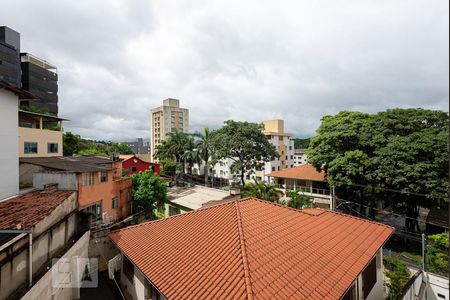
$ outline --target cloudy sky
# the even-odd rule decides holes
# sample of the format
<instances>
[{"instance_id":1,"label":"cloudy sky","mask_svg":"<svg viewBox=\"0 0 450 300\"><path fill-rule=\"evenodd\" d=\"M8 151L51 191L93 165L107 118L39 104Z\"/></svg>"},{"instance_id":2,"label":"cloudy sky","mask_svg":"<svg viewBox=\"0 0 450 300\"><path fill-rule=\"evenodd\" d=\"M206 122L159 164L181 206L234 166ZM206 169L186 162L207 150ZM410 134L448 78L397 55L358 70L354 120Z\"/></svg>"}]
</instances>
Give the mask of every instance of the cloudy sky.
<instances>
[{"instance_id":1,"label":"cloudy sky","mask_svg":"<svg viewBox=\"0 0 450 300\"><path fill-rule=\"evenodd\" d=\"M287 129L299 137L313 136L322 116L344 110L374 112L395 107L422 107L449 111L449 0L424 0L334 1L196 0L88 0L1 0L0 23L21 32L22 50L43 58L58 66L60 116L70 119L64 128L85 137L108 140L125 140L149 136L149 109L161 105L163 99L171 97L180 99L182 106L190 109L191 132L204 126L217 127L226 119L254 121L276 118L284 118Z\"/></svg>"}]
</instances>

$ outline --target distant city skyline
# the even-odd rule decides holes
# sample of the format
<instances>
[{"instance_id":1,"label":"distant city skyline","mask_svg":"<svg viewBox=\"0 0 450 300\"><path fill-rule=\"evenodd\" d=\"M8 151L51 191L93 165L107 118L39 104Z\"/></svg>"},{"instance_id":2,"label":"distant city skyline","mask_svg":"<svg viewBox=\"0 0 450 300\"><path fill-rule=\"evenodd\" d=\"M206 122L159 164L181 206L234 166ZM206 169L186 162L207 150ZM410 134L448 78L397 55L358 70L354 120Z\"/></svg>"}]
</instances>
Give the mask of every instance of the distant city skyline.
<instances>
[{"instance_id":1,"label":"distant city skyline","mask_svg":"<svg viewBox=\"0 0 450 300\"><path fill-rule=\"evenodd\" d=\"M190 132L200 131L205 125L215 130L227 119L255 122L276 118L285 120L285 129L300 138L313 136L322 116L336 113L342 110L357 110L371 113L397 107L420 107L448 111L449 93L449 5L448 1L428 0L374 2L370 1L287 1L283 4L254 1L208 1L204 2L180 1L116 1L107 5L101 1L24 1L4 0L0 13L1 24L20 32L23 49L58 66L59 116L71 120L65 123L65 129L89 139L120 141L149 136L149 109L159 106L164 98L177 98L190 110ZM39 15L39 20L22 17L28 15Z\"/></svg>"}]
</instances>

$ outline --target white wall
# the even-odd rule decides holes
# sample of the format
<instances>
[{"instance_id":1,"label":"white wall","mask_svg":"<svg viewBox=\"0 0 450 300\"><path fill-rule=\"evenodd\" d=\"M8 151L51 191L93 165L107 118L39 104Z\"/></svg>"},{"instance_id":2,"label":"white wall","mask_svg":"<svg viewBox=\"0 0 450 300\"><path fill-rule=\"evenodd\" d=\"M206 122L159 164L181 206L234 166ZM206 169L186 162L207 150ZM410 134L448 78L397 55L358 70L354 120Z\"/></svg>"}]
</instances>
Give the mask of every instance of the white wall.
<instances>
[{"instance_id":1,"label":"white wall","mask_svg":"<svg viewBox=\"0 0 450 300\"><path fill-rule=\"evenodd\" d=\"M4 199L15 195L19 193L18 160L18 97L13 93L0 88L0 164L1 168L0 177L0 201Z\"/></svg>"}]
</instances>

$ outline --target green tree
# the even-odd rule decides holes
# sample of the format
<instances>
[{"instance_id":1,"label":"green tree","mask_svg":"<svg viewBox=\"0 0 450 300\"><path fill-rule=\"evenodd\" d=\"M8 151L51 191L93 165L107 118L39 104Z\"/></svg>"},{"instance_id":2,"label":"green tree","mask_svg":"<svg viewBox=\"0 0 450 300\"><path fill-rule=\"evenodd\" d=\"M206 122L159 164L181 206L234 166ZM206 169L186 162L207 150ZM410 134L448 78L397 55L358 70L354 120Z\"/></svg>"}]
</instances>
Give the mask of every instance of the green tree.
<instances>
[{"instance_id":1,"label":"green tree","mask_svg":"<svg viewBox=\"0 0 450 300\"><path fill-rule=\"evenodd\" d=\"M449 273L449 236L448 232L444 233L433 235L427 237L427 242L426 265L426 270L430 272L436 273L448 277Z\"/></svg>"},{"instance_id":2,"label":"green tree","mask_svg":"<svg viewBox=\"0 0 450 300\"><path fill-rule=\"evenodd\" d=\"M182 158L183 162L183 166L186 166L189 174L192 174L192 169L195 163L199 164L201 161L198 151L197 151L195 142L192 136L188 135L185 140L185 145L184 143Z\"/></svg>"},{"instance_id":3,"label":"green tree","mask_svg":"<svg viewBox=\"0 0 450 300\"><path fill-rule=\"evenodd\" d=\"M388 297L385 299L391 300L395 300L400 294L403 288L410 279L410 273L407 267L403 262L396 258L392 258L385 256L383 258L383 262L385 269L385 274L389 279L388 283L386 284L389 290Z\"/></svg>"},{"instance_id":4,"label":"green tree","mask_svg":"<svg viewBox=\"0 0 450 300\"><path fill-rule=\"evenodd\" d=\"M180 169L181 172L184 173L185 165L185 159L187 156L187 152L193 151L192 147L192 136L186 133L175 130L175 131L168 134L166 138L156 149L155 156L159 161L168 160L173 160L177 165L177 169Z\"/></svg>"},{"instance_id":5,"label":"green tree","mask_svg":"<svg viewBox=\"0 0 450 300\"><path fill-rule=\"evenodd\" d=\"M244 177L246 172L255 169L261 168L264 163L272 160L279 155L275 148L268 140L262 132L263 128L262 124L243 122L228 120L222 128L218 129L214 135L214 144L219 159L228 158L234 162L231 167L232 171L239 172L241 176L241 184L245 185Z\"/></svg>"},{"instance_id":6,"label":"green tree","mask_svg":"<svg viewBox=\"0 0 450 300\"><path fill-rule=\"evenodd\" d=\"M291 199L289 199L286 203L287 206L293 208L299 209L303 209L311 206L312 201L312 197L308 195L304 194L304 193L301 189L297 189L295 190L287 191L286 196Z\"/></svg>"},{"instance_id":7,"label":"green tree","mask_svg":"<svg viewBox=\"0 0 450 300\"><path fill-rule=\"evenodd\" d=\"M418 229L417 220L420 205L428 207L437 204L441 206L448 204L448 161L449 157L448 146L448 112L419 109L393 109L375 114L369 114L358 112L343 111L334 116L326 116L322 118L322 122L307 151L309 161L318 169L323 167L327 173L327 179L329 183L336 186L355 185L367 186L365 190L360 193L359 201L372 207L381 199L391 198L393 205L405 210L406 215L412 219L406 218L405 224L408 229L413 230ZM387 197L380 188L396 190L401 192Z\"/></svg>"},{"instance_id":8,"label":"green tree","mask_svg":"<svg viewBox=\"0 0 450 300\"><path fill-rule=\"evenodd\" d=\"M79 135L75 135L70 132L65 132L63 135L63 155L66 156L72 156L79 151L79 145L81 138Z\"/></svg>"},{"instance_id":9,"label":"green tree","mask_svg":"<svg viewBox=\"0 0 450 300\"><path fill-rule=\"evenodd\" d=\"M243 188L242 193L244 197L252 197L264 200L271 202L278 202L280 192L277 190L277 186L260 181L258 181L254 183L247 183Z\"/></svg>"},{"instance_id":10,"label":"green tree","mask_svg":"<svg viewBox=\"0 0 450 300\"><path fill-rule=\"evenodd\" d=\"M133 150L132 149L129 145L122 143L111 143L107 148L108 155L109 154L133 154Z\"/></svg>"},{"instance_id":11,"label":"green tree","mask_svg":"<svg viewBox=\"0 0 450 300\"><path fill-rule=\"evenodd\" d=\"M204 170L205 186L207 186L208 178L208 172L211 165L214 160L215 154L214 136L214 132L211 132L208 127L205 127L203 133L197 133L193 135L197 138L196 143L196 148L199 156L204 165Z\"/></svg>"},{"instance_id":12,"label":"green tree","mask_svg":"<svg viewBox=\"0 0 450 300\"><path fill-rule=\"evenodd\" d=\"M160 177L154 173L150 170L145 170L147 171L137 173L132 175L133 201L135 207L144 209L148 213L150 213L153 217L153 213L157 207L163 205L167 200L167 185L165 181Z\"/></svg>"},{"instance_id":13,"label":"green tree","mask_svg":"<svg viewBox=\"0 0 450 300\"><path fill-rule=\"evenodd\" d=\"M310 141L312 139L308 138L302 139L298 138L294 138L294 148L297 149L305 149L309 147Z\"/></svg>"}]
</instances>

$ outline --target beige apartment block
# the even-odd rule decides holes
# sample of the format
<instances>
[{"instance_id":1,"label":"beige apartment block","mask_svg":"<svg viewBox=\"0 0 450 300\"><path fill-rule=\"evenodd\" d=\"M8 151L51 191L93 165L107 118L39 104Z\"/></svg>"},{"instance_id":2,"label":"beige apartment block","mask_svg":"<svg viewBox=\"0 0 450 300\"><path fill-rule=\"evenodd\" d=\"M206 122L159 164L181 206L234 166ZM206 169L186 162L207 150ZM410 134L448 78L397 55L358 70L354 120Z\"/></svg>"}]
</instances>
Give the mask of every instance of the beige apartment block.
<instances>
[{"instance_id":1,"label":"beige apartment block","mask_svg":"<svg viewBox=\"0 0 450 300\"><path fill-rule=\"evenodd\" d=\"M63 138L62 140L63 128L62 123L65 119L54 116L20 110L19 113L19 158L32 157L44 157L63 156Z\"/></svg>"},{"instance_id":2,"label":"beige apartment block","mask_svg":"<svg viewBox=\"0 0 450 300\"><path fill-rule=\"evenodd\" d=\"M189 110L185 108L180 108L180 101L177 99L170 98L163 100L163 106L158 107L151 110L150 123L151 142L150 145L151 151L150 151L152 161L155 161L154 155L156 147L164 140L169 133L177 131L188 133L189 129Z\"/></svg>"},{"instance_id":3,"label":"beige apartment block","mask_svg":"<svg viewBox=\"0 0 450 300\"><path fill-rule=\"evenodd\" d=\"M271 144L274 145L276 149L281 156L272 161L265 163L263 170L256 170L253 178L250 179L268 181L267 174L284 169L294 167L294 142L292 138L293 134L284 131L284 120L278 119L273 120L268 120L261 122L264 126L263 132L266 137Z\"/></svg>"}]
</instances>

